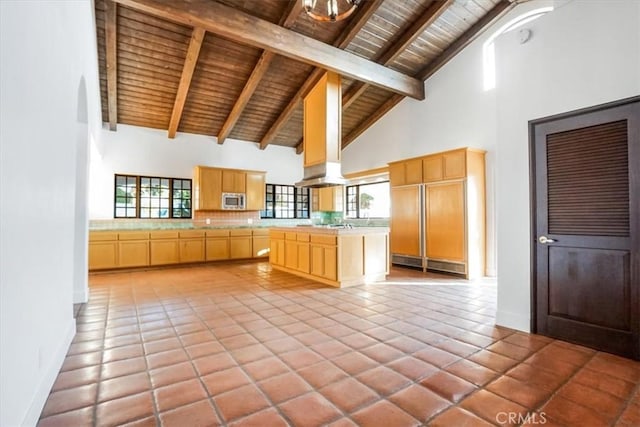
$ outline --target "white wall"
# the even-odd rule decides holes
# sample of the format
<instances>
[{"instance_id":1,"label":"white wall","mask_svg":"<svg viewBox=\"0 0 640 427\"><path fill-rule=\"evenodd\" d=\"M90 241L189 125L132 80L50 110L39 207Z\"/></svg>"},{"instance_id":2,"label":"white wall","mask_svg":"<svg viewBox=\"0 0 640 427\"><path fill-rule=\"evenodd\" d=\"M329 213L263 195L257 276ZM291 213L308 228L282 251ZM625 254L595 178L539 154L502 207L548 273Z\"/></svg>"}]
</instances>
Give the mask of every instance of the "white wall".
<instances>
[{"instance_id":1,"label":"white wall","mask_svg":"<svg viewBox=\"0 0 640 427\"><path fill-rule=\"evenodd\" d=\"M531 240L530 227L528 121L539 118L640 94L640 2L633 0L594 1L574 0L528 26L533 32L532 40L522 45L517 41L517 33L507 33L497 41L497 168L498 256L500 268L498 278L498 323L528 331L530 320L530 252Z\"/></svg>"},{"instance_id":2,"label":"white wall","mask_svg":"<svg viewBox=\"0 0 640 427\"><path fill-rule=\"evenodd\" d=\"M75 246L76 235L86 229L87 192L77 191L76 180L86 179L86 160L84 172L78 170L78 158L86 148L77 145L88 140L87 133L99 123L98 82L93 9L91 1L31 1L0 1L0 178L1 182L0 205L0 426L35 425L75 331L72 308L75 284L86 284L86 276L76 274L74 266L86 273L86 249ZM87 106L83 124L79 119L78 99L83 75L86 82ZM84 211L84 225L77 227L76 222Z\"/></svg>"},{"instance_id":3,"label":"white wall","mask_svg":"<svg viewBox=\"0 0 640 427\"><path fill-rule=\"evenodd\" d=\"M640 94L640 2L633 0L592 0L556 1L556 10L524 26L533 30L533 38L526 44L518 44L516 32L507 33L497 39L497 88L487 92L483 91L482 45L486 39L508 21L527 11L548 5L554 2L534 0L517 6L427 81L425 101L405 100L344 150L343 169L345 173L384 166L386 162L463 146L487 149L487 265L489 273L498 272L498 324L529 331L530 321L530 242L527 122L535 118Z\"/></svg>"},{"instance_id":4,"label":"white wall","mask_svg":"<svg viewBox=\"0 0 640 427\"><path fill-rule=\"evenodd\" d=\"M302 179L303 172L301 155L296 155L294 148L271 145L261 151L255 143L227 139L223 145L218 145L215 138L201 135L178 133L175 139L168 139L166 130L161 130L123 125L119 124L116 132L102 129L99 144L95 144L91 157L90 212L90 219L104 219L113 218L114 174L126 174L191 178L194 166L199 165L267 171L266 179L268 183L283 184L292 184Z\"/></svg>"}]
</instances>

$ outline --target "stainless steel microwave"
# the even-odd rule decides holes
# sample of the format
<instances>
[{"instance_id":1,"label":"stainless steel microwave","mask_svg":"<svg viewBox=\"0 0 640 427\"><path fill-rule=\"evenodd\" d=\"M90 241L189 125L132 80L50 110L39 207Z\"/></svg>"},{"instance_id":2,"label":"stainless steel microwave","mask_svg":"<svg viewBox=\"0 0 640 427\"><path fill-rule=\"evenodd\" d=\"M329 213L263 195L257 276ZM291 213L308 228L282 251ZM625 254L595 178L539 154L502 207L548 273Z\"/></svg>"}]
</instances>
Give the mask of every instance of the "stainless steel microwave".
<instances>
[{"instance_id":1,"label":"stainless steel microwave","mask_svg":"<svg viewBox=\"0 0 640 427\"><path fill-rule=\"evenodd\" d=\"M246 195L243 193L222 193L222 209L227 210L245 210L245 205Z\"/></svg>"}]
</instances>

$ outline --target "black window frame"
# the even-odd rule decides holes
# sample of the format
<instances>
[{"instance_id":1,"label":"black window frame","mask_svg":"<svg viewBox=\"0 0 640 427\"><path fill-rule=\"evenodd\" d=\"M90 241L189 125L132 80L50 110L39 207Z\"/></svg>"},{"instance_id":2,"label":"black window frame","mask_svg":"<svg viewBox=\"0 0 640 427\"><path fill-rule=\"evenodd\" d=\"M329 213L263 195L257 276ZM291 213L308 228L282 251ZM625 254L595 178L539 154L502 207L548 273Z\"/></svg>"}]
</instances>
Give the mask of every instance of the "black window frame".
<instances>
[{"instance_id":1,"label":"black window frame","mask_svg":"<svg viewBox=\"0 0 640 427\"><path fill-rule=\"evenodd\" d=\"M164 177L140 175L120 174L114 174L114 194L113 211L114 219L148 219L152 220L185 219L193 219L193 180L189 178L184 178ZM151 200L155 199L168 201L166 208L168 215L164 217L158 216L152 216L151 212L148 216L143 216L142 208L142 198ZM119 215L117 210L123 208L118 205L118 199L122 200L123 194L117 192L122 186L118 184L118 178L124 178L126 184L130 187L132 180L135 182L135 193L133 197L125 195L125 200L134 200L134 206L125 206L125 216ZM168 181L167 197L155 196L142 196L142 184L143 180L148 180L150 184L156 182L162 183L163 180ZM135 215L128 215L133 208ZM188 190L188 196L184 192Z\"/></svg>"},{"instance_id":2,"label":"black window frame","mask_svg":"<svg viewBox=\"0 0 640 427\"><path fill-rule=\"evenodd\" d=\"M260 218L267 219L310 219L311 192L308 188L301 188L289 185L266 183L265 186L265 209L260 212ZM286 197L288 206L285 210L291 216L281 216L282 209L276 209L277 195Z\"/></svg>"},{"instance_id":3,"label":"black window frame","mask_svg":"<svg viewBox=\"0 0 640 427\"><path fill-rule=\"evenodd\" d=\"M386 183L390 185L390 181L380 181L378 182L372 182L359 184L349 185L346 186L345 191L346 196L345 199L345 217L353 219L370 219L374 218L379 219L388 218L390 217L360 217L360 191L361 187L365 187L371 185L376 185ZM353 212L354 206L356 215L354 216L349 216ZM354 192L355 200L351 200L350 197Z\"/></svg>"}]
</instances>

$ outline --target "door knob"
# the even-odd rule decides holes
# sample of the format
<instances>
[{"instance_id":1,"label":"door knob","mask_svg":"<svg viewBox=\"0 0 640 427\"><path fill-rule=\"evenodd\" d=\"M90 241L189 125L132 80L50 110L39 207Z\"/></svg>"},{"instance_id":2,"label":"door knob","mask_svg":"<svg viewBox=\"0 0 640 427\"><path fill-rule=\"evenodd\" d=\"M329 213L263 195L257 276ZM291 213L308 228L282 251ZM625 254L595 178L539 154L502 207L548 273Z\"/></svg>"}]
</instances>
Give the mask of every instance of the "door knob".
<instances>
[{"instance_id":1,"label":"door knob","mask_svg":"<svg viewBox=\"0 0 640 427\"><path fill-rule=\"evenodd\" d=\"M545 236L540 236L538 240L541 244L553 243L557 241L556 240L548 238Z\"/></svg>"}]
</instances>

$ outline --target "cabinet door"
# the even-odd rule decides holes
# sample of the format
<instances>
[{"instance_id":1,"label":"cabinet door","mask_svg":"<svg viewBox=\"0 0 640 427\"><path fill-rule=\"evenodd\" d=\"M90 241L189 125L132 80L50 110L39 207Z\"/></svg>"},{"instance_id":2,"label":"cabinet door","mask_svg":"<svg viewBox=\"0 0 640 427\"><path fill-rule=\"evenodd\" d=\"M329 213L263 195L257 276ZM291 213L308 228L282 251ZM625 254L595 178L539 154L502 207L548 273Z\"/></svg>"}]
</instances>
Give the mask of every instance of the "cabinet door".
<instances>
[{"instance_id":1,"label":"cabinet door","mask_svg":"<svg viewBox=\"0 0 640 427\"><path fill-rule=\"evenodd\" d=\"M326 187L318 189L318 211L330 211L334 212L343 210L343 186L333 186L331 187Z\"/></svg>"},{"instance_id":2,"label":"cabinet door","mask_svg":"<svg viewBox=\"0 0 640 427\"><path fill-rule=\"evenodd\" d=\"M99 241L97 242L90 242L88 250L88 264L89 270L104 269L116 268L118 265L117 260L118 248L117 241Z\"/></svg>"},{"instance_id":3,"label":"cabinet door","mask_svg":"<svg viewBox=\"0 0 640 427\"><path fill-rule=\"evenodd\" d=\"M311 274L316 276L323 277L324 275L324 246L311 245L310 250L311 259L310 272Z\"/></svg>"},{"instance_id":4,"label":"cabinet door","mask_svg":"<svg viewBox=\"0 0 640 427\"><path fill-rule=\"evenodd\" d=\"M443 155L444 172L443 173L444 179L451 179L464 178L466 175L466 150L461 150L453 152L445 153Z\"/></svg>"},{"instance_id":5,"label":"cabinet door","mask_svg":"<svg viewBox=\"0 0 640 427\"><path fill-rule=\"evenodd\" d=\"M203 167L197 167L196 180L194 187L195 189L195 209L202 210L214 210L221 209L222 177L222 171L219 169Z\"/></svg>"},{"instance_id":6,"label":"cabinet door","mask_svg":"<svg viewBox=\"0 0 640 427\"><path fill-rule=\"evenodd\" d=\"M118 241L118 267L136 267L149 265L149 241L126 240L126 241Z\"/></svg>"},{"instance_id":7,"label":"cabinet door","mask_svg":"<svg viewBox=\"0 0 640 427\"><path fill-rule=\"evenodd\" d=\"M423 175L423 168L422 159L411 159L404 162L405 168L405 184L417 184L422 183Z\"/></svg>"},{"instance_id":8,"label":"cabinet door","mask_svg":"<svg viewBox=\"0 0 640 427\"><path fill-rule=\"evenodd\" d=\"M399 163L392 163L388 165L389 173L389 180L391 186L399 186L405 184L405 167L403 162Z\"/></svg>"},{"instance_id":9,"label":"cabinet door","mask_svg":"<svg viewBox=\"0 0 640 427\"><path fill-rule=\"evenodd\" d=\"M269 255L270 259L270 263L275 265L284 266L285 264L285 241L281 239L271 239L270 244L270 253Z\"/></svg>"},{"instance_id":10,"label":"cabinet door","mask_svg":"<svg viewBox=\"0 0 640 427\"><path fill-rule=\"evenodd\" d=\"M285 263L285 267L292 269L297 269L298 265L298 253L297 242L293 240L285 240Z\"/></svg>"},{"instance_id":11,"label":"cabinet door","mask_svg":"<svg viewBox=\"0 0 640 427\"><path fill-rule=\"evenodd\" d=\"M205 252L207 261L222 260L229 259L229 237L214 237L212 238L207 238Z\"/></svg>"},{"instance_id":12,"label":"cabinet door","mask_svg":"<svg viewBox=\"0 0 640 427\"><path fill-rule=\"evenodd\" d=\"M457 261L465 261L465 194L463 181L444 184L435 184L427 186L425 199L426 207L425 211L426 241L426 257L434 259Z\"/></svg>"},{"instance_id":13,"label":"cabinet door","mask_svg":"<svg viewBox=\"0 0 640 427\"><path fill-rule=\"evenodd\" d=\"M420 243L420 233L421 223L420 211L421 207L420 192L420 186L414 186L396 187L391 189L391 208L390 227L391 235L390 240L391 246L390 250L394 254L414 256L418 257L421 256Z\"/></svg>"},{"instance_id":14,"label":"cabinet door","mask_svg":"<svg viewBox=\"0 0 640 427\"><path fill-rule=\"evenodd\" d=\"M268 257L270 250L270 244L268 236L252 236L252 247L253 257L255 258Z\"/></svg>"},{"instance_id":15,"label":"cabinet door","mask_svg":"<svg viewBox=\"0 0 640 427\"><path fill-rule=\"evenodd\" d=\"M205 246L204 239L200 238L198 239L181 239L180 242L179 258L181 263L200 262L205 260Z\"/></svg>"},{"instance_id":16,"label":"cabinet door","mask_svg":"<svg viewBox=\"0 0 640 427\"><path fill-rule=\"evenodd\" d=\"M265 205L265 174L261 172L246 172L246 210L263 210Z\"/></svg>"},{"instance_id":17,"label":"cabinet door","mask_svg":"<svg viewBox=\"0 0 640 427\"><path fill-rule=\"evenodd\" d=\"M310 245L307 243L297 243L297 260L298 262L297 269L302 272L309 273L310 269Z\"/></svg>"},{"instance_id":18,"label":"cabinet door","mask_svg":"<svg viewBox=\"0 0 640 427\"><path fill-rule=\"evenodd\" d=\"M437 155L433 155L423 158L423 179L424 183L441 181L444 177L443 170L443 159L442 155L438 154Z\"/></svg>"},{"instance_id":19,"label":"cabinet door","mask_svg":"<svg viewBox=\"0 0 640 427\"><path fill-rule=\"evenodd\" d=\"M325 247L324 252L324 277L330 280L337 280L337 247Z\"/></svg>"},{"instance_id":20,"label":"cabinet door","mask_svg":"<svg viewBox=\"0 0 640 427\"><path fill-rule=\"evenodd\" d=\"M150 243L150 253L151 265L175 264L180 262L179 251L179 243L177 239L173 239L169 240L152 240Z\"/></svg>"},{"instance_id":21,"label":"cabinet door","mask_svg":"<svg viewBox=\"0 0 640 427\"><path fill-rule=\"evenodd\" d=\"M245 172L240 171L226 170L222 170L222 192L241 193L246 193L246 176Z\"/></svg>"},{"instance_id":22,"label":"cabinet door","mask_svg":"<svg viewBox=\"0 0 640 427\"><path fill-rule=\"evenodd\" d=\"M252 237L248 236L246 237L231 237L229 241L229 254L231 259L235 259L252 258Z\"/></svg>"},{"instance_id":23,"label":"cabinet door","mask_svg":"<svg viewBox=\"0 0 640 427\"><path fill-rule=\"evenodd\" d=\"M310 273L313 275L331 280L337 280L337 250L335 246L313 245L310 246Z\"/></svg>"}]
</instances>

